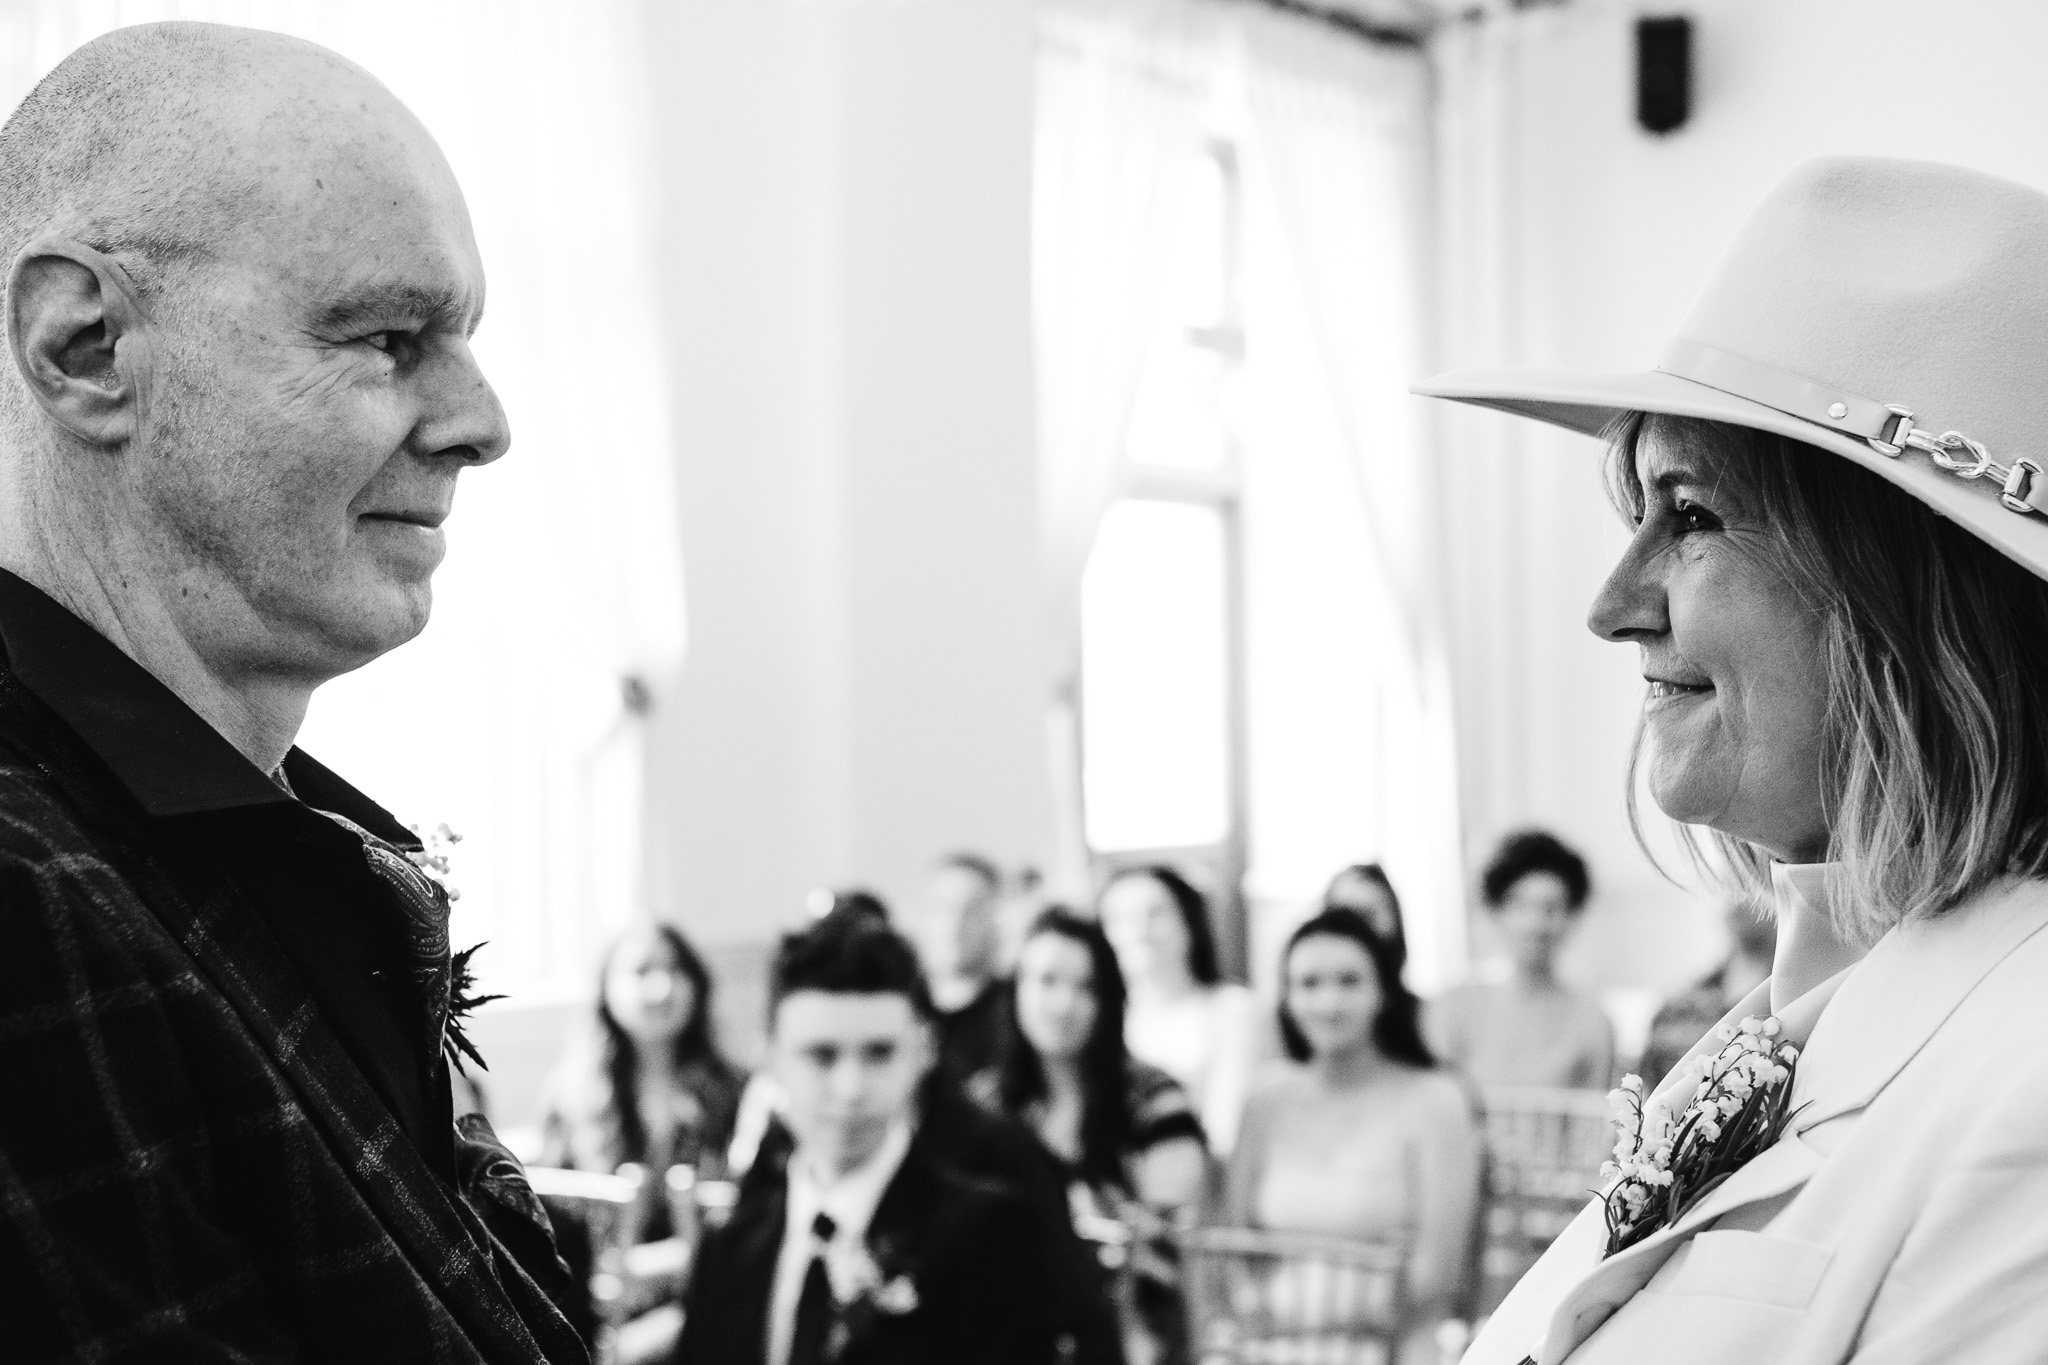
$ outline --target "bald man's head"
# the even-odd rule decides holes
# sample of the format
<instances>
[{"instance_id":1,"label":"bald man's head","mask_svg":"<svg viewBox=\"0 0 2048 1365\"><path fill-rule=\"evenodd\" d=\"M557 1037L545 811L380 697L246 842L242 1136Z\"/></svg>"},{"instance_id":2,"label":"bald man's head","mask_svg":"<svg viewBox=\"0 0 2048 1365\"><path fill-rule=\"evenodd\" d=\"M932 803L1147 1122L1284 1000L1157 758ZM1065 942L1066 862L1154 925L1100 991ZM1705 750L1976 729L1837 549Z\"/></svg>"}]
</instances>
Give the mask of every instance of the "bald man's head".
<instances>
[{"instance_id":1,"label":"bald man's head","mask_svg":"<svg viewBox=\"0 0 2048 1365\"><path fill-rule=\"evenodd\" d=\"M84 579L65 601L139 580L227 667L331 677L408 638L423 625L457 469L496 457L507 445L502 412L467 349L483 303L483 273L459 187L428 131L370 74L326 49L282 35L213 25L161 24L114 31L60 62L0 129L0 242L7 337L13 360L0 384L0 563L14 569L26 543L50 561L28 576Z\"/></svg>"},{"instance_id":2,"label":"bald man's head","mask_svg":"<svg viewBox=\"0 0 2048 1365\"><path fill-rule=\"evenodd\" d=\"M216 258L240 232L269 212L281 163L309 147L349 104L425 134L374 76L324 48L286 35L210 24L162 23L116 30L77 49L43 79L0 128L0 260L10 260L35 237L52 232L76 238L122 264L146 298L154 299L177 267Z\"/></svg>"}]
</instances>

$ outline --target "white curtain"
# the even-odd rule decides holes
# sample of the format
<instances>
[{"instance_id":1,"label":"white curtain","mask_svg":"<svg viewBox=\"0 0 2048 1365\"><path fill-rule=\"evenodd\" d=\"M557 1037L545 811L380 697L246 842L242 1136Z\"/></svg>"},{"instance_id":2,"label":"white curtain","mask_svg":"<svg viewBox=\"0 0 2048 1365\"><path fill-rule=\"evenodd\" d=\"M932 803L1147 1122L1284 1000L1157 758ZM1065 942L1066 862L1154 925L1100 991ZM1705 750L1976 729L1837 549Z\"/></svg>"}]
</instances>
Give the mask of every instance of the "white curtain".
<instances>
[{"instance_id":1,"label":"white curtain","mask_svg":"<svg viewBox=\"0 0 2048 1365\"><path fill-rule=\"evenodd\" d=\"M652 253L645 229L650 117L634 0L30 0L0 9L0 96L10 106L71 48L112 27L164 19L210 20L290 32L335 49L380 77L434 132L466 193L488 277L489 308L475 351L510 415L514 446L505 461L463 476L432 623L419 641L321 691L301 742L403 818L427 826L445 821L466 839L455 855L457 941L493 940L477 964L488 984L525 997L587 989L588 965L599 944L644 898L640 715L679 668L684 639L681 566L659 331L647 301Z\"/></svg>"},{"instance_id":2,"label":"white curtain","mask_svg":"<svg viewBox=\"0 0 2048 1365\"><path fill-rule=\"evenodd\" d=\"M1289 17L1247 13L1240 16L1241 74L1253 188L1279 220L1285 254L1306 314L1310 345L1362 503L1383 618L1395 624L1374 663L1381 751L1369 779L1378 787L1379 853L1409 907L1413 980L1426 990L1463 974L1466 954L1455 732L1440 583L1439 459L1428 445L1426 418L1406 387L1426 370L1428 265L1422 237L1429 203L1429 77L1419 53L1342 38Z\"/></svg>"},{"instance_id":3,"label":"white curtain","mask_svg":"<svg viewBox=\"0 0 2048 1365\"><path fill-rule=\"evenodd\" d=\"M1032 215L1033 297L1046 640L1053 700L1048 737L1061 846L1054 881L1058 895L1085 894L1087 866L1079 806L1078 737L1074 704L1078 665L1080 582L1103 515L1125 486L1124 440L1157 319L1158 259L1174 157L1188 146L1199 115L1199 88L1176 5L1049 2L1039 13Z\"/></svg>"}]
</instances>

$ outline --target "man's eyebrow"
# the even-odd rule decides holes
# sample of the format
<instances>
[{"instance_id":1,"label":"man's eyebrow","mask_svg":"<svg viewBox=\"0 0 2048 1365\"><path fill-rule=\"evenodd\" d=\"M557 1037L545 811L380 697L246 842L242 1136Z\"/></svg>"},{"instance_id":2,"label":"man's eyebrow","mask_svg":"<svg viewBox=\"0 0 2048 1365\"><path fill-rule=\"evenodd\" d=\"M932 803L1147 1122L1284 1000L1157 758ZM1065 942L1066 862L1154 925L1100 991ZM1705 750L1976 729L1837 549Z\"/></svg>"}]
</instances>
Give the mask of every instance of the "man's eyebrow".
<instances>
[{"instance_id":1,"label":"man's eyebrow","mask_svg":"<svg viewBox=\"0 0 2048 1365\"><path fill-rule=\"evenodd\" d=\"M472 334L482 318L482 299L477 299L473 308L453 289L395 283L358 287L325 304L314 314L313 327L324 334L341 334L402 319L438 324Z\"/></svg>"}]
</instances>

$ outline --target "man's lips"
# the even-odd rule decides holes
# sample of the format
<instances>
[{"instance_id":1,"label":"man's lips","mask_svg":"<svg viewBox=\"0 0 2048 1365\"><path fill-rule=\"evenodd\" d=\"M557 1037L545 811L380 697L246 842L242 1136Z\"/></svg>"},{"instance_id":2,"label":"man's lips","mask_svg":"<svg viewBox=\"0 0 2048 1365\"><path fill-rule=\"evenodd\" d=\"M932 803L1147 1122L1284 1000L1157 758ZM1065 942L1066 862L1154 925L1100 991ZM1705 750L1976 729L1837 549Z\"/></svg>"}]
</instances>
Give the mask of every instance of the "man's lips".
<instances>
[{"instance_id":1,"label":"man's lips","mask_svg":"<svg viewBox=\"0 0 2048 1365\"><path fill-rule=\"evenodd\" d=\"M361 519L390 522L417 526L429 529L438 529L448 516L447 510L429 510L425 511L385 511L367 512L360 514Z\"/></svg>"}]
</instances>

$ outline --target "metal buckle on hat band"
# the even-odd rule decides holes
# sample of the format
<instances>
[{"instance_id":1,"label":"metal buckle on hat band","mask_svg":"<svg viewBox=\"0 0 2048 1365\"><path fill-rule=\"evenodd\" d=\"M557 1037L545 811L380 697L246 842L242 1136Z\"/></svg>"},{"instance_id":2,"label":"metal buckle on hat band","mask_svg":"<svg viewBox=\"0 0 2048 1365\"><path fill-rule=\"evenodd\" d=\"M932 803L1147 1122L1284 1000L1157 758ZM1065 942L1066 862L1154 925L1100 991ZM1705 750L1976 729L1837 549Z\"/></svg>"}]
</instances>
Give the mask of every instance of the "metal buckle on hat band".
<instances>
[{"instance_id":1,"label":"metal buckle on hat band","mask_svg":"<svg viewBox=\"0 0 2048 1365\"><path fill-rule=\"evenodd\" d=\"M1755 403L1863 442L1879 454L1896 459L1909 448L1925 452L1937 469L1966 481L1989 480L2000 488L2001 505L2015 513L2048 515L2048 477L2041 462L2023 457L2008 467L1994 460L1985 445L1953 430L1937 435L1914 425L1915 410L1898 404L1880 404L1846 389L1697 341L1679 337L1667 347L1656 368L1663 373Z\"/></svg>"},{"instance_id":2,"label":"metal buckle on hat band","mask_svg":"<svg viewBox=\"0 0 2048 1365\"><path fill-rule=\"evenodd\" d=\"M1878 435L1866 438L1868 444L1879 453L1891 457L1897 457L1902 453L1907 433L1912 430L1913 411L1895 404L1887 406L1888 417Z\"/></svg>"},{"instance_id":3,"label":"metal buckle on hat band","mask_svg":"<svg viewBox=\"0 0 2048 1365\"><path fill-rule=\"evenodd\" d=\"M2032 458L2020 457L2009 467L1996 462L1985 445L1954 430L1937 435L1911 425L1911 410L1893 406L1890 410L1902 418L1892 435L1897 447L1889 450L1876 439L1868 440L1872 447L1894 457L1908 447L1926 452L1936 467L1966 481L1988 478L2001 487L2000 501L2007 509L2019 514L2048 513L2048 479L2043 479L2044 467ZM1965 458L1957 458L1957 452L1967 452Z\"/></svg>"}]
</instances>

